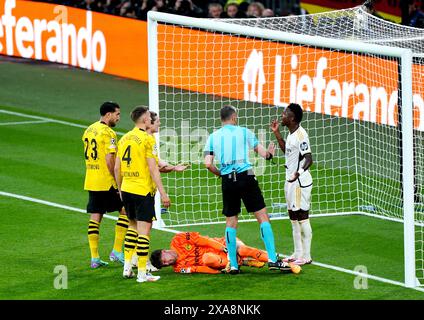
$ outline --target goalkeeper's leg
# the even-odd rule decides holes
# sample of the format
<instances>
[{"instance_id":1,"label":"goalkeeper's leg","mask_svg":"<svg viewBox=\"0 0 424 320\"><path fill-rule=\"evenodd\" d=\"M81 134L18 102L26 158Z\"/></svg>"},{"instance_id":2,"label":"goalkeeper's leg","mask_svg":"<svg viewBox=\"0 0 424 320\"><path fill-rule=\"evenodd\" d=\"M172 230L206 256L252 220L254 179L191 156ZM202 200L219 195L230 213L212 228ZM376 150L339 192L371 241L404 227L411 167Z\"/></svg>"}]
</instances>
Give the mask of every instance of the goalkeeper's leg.
<instances>
[{"instance_id":1,"label":"goalkeeper's leg","mask_svg":"<svg viewBox=\"0 0 424 320\"><path fill-rule=\"evenodd\" d=\"M268 256L267 252L262 250L244 245L240 245L238 248L238 254L243 258L252 258L259 261L264 262L268 262Z\"/></svg>"},{"instance_id":2,"label":"goalkeeper's leg","mask_svg":"<svg viewBox=\"0 0 424 320\"><path fill-rule=\"evenodd\" d=\"M267 252L259 249L247 246L243 244L238 246L238 253L240 256L242 261L242 265L247 266L260 268L264 266L267 261L268 263L268 256Z\"/></svg>"}]
</instances>

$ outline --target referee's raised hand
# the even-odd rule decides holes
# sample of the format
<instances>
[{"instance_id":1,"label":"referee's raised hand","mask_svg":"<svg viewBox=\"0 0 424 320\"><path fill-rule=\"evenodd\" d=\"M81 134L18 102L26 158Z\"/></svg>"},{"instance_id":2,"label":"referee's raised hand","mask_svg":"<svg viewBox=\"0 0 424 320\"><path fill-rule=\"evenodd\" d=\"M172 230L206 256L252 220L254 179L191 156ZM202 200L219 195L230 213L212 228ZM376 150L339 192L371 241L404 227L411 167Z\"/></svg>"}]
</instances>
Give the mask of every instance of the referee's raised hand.
<instances>
[{"instance_id":1,"label":"referee's raised hand","mask_svg":"<svg viewBox=\"0 0 424 320\"><path fill-rule=\"evenodd\" d=\"M271 154L273 156L275 155L275 151L276 147L274 142L270 142L270 143L267 150L269 154Z\"/></svg>"}]
</instances>

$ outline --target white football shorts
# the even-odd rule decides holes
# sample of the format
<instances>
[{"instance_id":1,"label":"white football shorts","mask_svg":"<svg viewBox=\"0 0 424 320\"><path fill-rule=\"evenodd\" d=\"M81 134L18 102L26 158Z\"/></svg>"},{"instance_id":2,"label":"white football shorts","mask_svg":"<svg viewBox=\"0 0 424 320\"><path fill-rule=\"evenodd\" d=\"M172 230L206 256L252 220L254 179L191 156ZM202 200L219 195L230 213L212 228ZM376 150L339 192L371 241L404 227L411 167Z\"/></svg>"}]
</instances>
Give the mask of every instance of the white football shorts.
<instances>
[{"instance_id":1,"label":"white football shorts","mask_svg":"<svg viewBox=\"0 0 424 320\"><path fill-rule=\"evenodd\" d=\"M310 211L311 199L312 184L305 187L300 187L299 180L295 180L297 181L291 182L285 181L285 194L287 205L287 209L293 211L303 210L304 211Z\"/></svg>"}]
</instances>

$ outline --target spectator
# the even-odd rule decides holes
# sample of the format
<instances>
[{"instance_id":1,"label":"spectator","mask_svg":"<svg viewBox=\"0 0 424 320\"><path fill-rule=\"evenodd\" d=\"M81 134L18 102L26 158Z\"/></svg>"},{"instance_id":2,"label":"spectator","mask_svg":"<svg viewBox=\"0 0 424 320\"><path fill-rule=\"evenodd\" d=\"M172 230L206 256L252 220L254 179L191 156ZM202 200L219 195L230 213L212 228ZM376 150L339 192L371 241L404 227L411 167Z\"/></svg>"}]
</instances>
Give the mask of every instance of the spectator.
<instances>
[{"instance_id":1,"label":"spectator","mask_svg":"<svg viewBox=\"0 0 424 320\"><path fill-rule=\"evenodd\" d=\"M119 15L125 17L133 18L137 18L134 6L132 5L131 1L125 1L121 6L120 8Z\"/></svg>"},{"instance_id":2,"label":"spectator","mask_svg":"<svg viewBox=\"0 0 424 320\"><path fill-rule=\"evenodd\" d=\"M375 7L375 1L368 1L363 4L367 12L376 17L380 19L386 20L387 21L394 22L394 21L387 19L386 19L381 15L378 13Z\"/></svg>"},{"instance_id":3,"label":"spectator","mask_svg":"<svg viewBox=\"0 0 424 320\"><path fill-rule=\"evenodd\" d=\"M262 17L262 14L264 10L265 9L263 4L259 2L252 2L248 7L247 12L247 16L251 18L258 18Z\"/></svg>"},{"instance_id":4,"label":"spectator","mask_svg":"<svg viewBox=\"0 0 424 320\"><path fill-rule=\"evenodd\" d=\"M420 1L413 1L409 6L409 26L414 27L420 28L424 28L424 3Z\"/></svg>"},{"instance_id":5,"label":"spectator","mask_svg":"<svg viewBox=\"0 0 424 320\"><path fill-rule=\"evenodd\" d=\"M210 3L208 7L208 17L211 18L220 18L222 13L223 13L223 8L221 4L219 3Z\"/></svg>"},{"instance_id":6,"label":"spectator","mask_svg":"<svg viewBox=\"0 0 424 320\"><path fill-rule=\"evenodd\" d=\"M221 17L226 18L246 18L246 14L244 12L240 11L239 10L239 6L235 3L231 3L225 6L226 9L224 13L221 16Z\"/></svg>"},{"instance_id":7,"label":"spectator","mask_svg":"<svg viewBox=\"0 0 424 320\"><path fill-rule=\"evenodd\" d=\"M147 20L147 11L153 11L168 12L170 13L195 17L222 18L244 18L248 17L253 18L279 16L280 12L265 8L261 2L252 0L155 0L32 0L35 1L44 2L71 6L83 9L139 19L143 20ZM287 8L287 12L282 12L281 15L294 15L308 13L295 2ZM421 14L411 17L414 24L419 25L421 20ZM408 0L420 3L420 1L412 0ZM418 12L413 11L415 15ZM422 10L417 11L422 12Z\"/></svg>"},{"instance_id":8,"label":"spectator","mask_svg":"<svg viewBox=\"0 0 424 320\"><path fill-rule=\"evenodd\" d=\"M171 12L169 13L175 14L194 17L201 17L203 12L202 11L199 7L195 6L191 0L176 0L174 4L169 11Z\"/></svg>"},{"instance_id":9,"label":"spectator","mask_svg":"<svg viewBox=\"0 0 424 320\"><path fill-rule=\"evenodd\" d=\"M121 0L106 0L103 6L103 12L111 14L117 14L117 9L121 4Z\"/></svg>"},{"instance_id":10,"label":"spectator","mask_svg":"<svg viewBox=\"0 0 424 320\"><path fill-rule=\"evenodd\" d=\"M242 1L239 5L239 11L244 13L246 16L247 18L247 13L248 7L250 3L246 1Z\"/></svg>"},{"instance_id":11,"label":"spectator","mask_svg":"<svg viewBox=\"0 0 424 320\"><path fill-rule=\"evenodd\" d=\"M282 9L279 14L282 17L290 16L294 14L288 9Z\"/></svg>"},{"instance_id":12,"label":"spectator","mask_svg":"<svg viewBox=\"0 0 424 320\"><path fill-rule=\"evenodd\" d=\"M166 12L167 10L167 6L168 4L166 0L155 0L155 5L152 7L152 11L153 10L161 12Z\"/></svg>"},{"instance_id":13,"label":"spectator","mask_svg":"<svg viewBox=\"0 0 424 320\"><path fill-rule=\"evenodd\" d=\"M225 3L224 7L224 11L226 11L228 6L231 4L235 4L238 6L238 10L239 12L243 12L246 14L248 6L251 1L252 0L227 0Z\"/></svg>"},{"instance_id":14,"label":"spectator","mask_svg":"<svg viewBox=\"0 0 424 320\"><path fill-rule=\"evenodd\" d=\"M274 11L271 9L267 8L265 9L264 9L262 13L262 17L275 17Z\"/></svg>"},{"instance_id":15,"label":"spectator","mask_svg":"<svg viewBox=\"0 0 424 320\"><path fill-rule=\"evenodd\" d=\"M202 17L207 17L208 15L208 8L210 3L220 3L223 7L225 3L225 0L192 0L193 4L199 8L202 12Z\"/></svg>"},{"instance_id":16,"label":"spectator","mask_svg":"<svg viewBox=\"0 0 424 320\"><path fill-rule=\"evenodd\" d=\"M83 0L85 1L81 1L77 6L79 8L91 11L97 11L101 12L104 10L102 10L100 1L94 0Z\"/></svg>"},{"instance_id":17,"label":"spectator","mask_svg":"<svg viewBox=\"0 0 424 320\"><path fill-rule=\"evenodd\" d=\"M306 9L302 8L299 4L294 4L292 10L292 15L305 15L309 14L309 13Z\"/></svg>"},{"instance_id":18,"label":"spectator","mask_svg":"<svg viewBox=\"0 0 424 320\"><path fill-rule=\"evenodd\" d=\"M143 0L143 1L140 8L139 8L137 16L142 20L147 20L147 12L150 11L168 12L168 4L166 0Z\"/></svg>"}]
</instances>

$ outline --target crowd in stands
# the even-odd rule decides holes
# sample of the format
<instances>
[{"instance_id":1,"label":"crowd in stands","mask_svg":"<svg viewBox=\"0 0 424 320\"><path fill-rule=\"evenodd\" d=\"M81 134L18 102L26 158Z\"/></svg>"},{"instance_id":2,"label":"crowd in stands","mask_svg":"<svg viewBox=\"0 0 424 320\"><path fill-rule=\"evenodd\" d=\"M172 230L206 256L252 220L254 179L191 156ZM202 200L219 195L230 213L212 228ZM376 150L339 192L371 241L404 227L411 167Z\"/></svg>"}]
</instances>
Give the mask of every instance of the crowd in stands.
<instances>
[{"instance_id":1,"label":"crowd in stands","mask_svg":"<svg viewBox=\"0 0 424 320\"><path fill-rule=\"evenodd\" d=\"M187 16L205 18L253 18L296 15L307 14L308 12L300 7L300 0L287 0L285 8L274 9L266 7L265 3L270 3L270 1L252 0L145 0L34 0L39 1L65 5L93 11L117 15L144 20L147 20L147 12L151 10L176 14ZM413 27L424 28L424 0L407 0L409 7L409 16L401 23ZM370 12L375 15L382 18L375 10L374 8L370 8ZM366 2L373 3L376 1L370 0Z\"/></svg>"},{"instance_id":2,"label":"crowd in stands","mask_svg":"<svg viewBox=\"0 0 424 320\"><path fill-rule=\"evenodd\" d=\"M418 0L413 0L409 2L409 15L408 19L403 23L411 27L424 28L424 1Z\"/></svg>"},{"instance_id":3,"label":"crowd in stands","mask_svg":"<svg viewBox=\"0 0 424 320\"><path fill-rule=\"evenodd\" d=\"M73 0L35 0L39 1L65 5L93 11L106 13L145 20L147 20L147 12L151 10L194 17L209 18L254 18L293 15L297 15L306 12L300 8L299 1L288 1L285 8L276 12L264 5L265 1L239 0L214 0L210 1L200 0L81 0L77 1Z\"/></svg>"}]
</instances>

